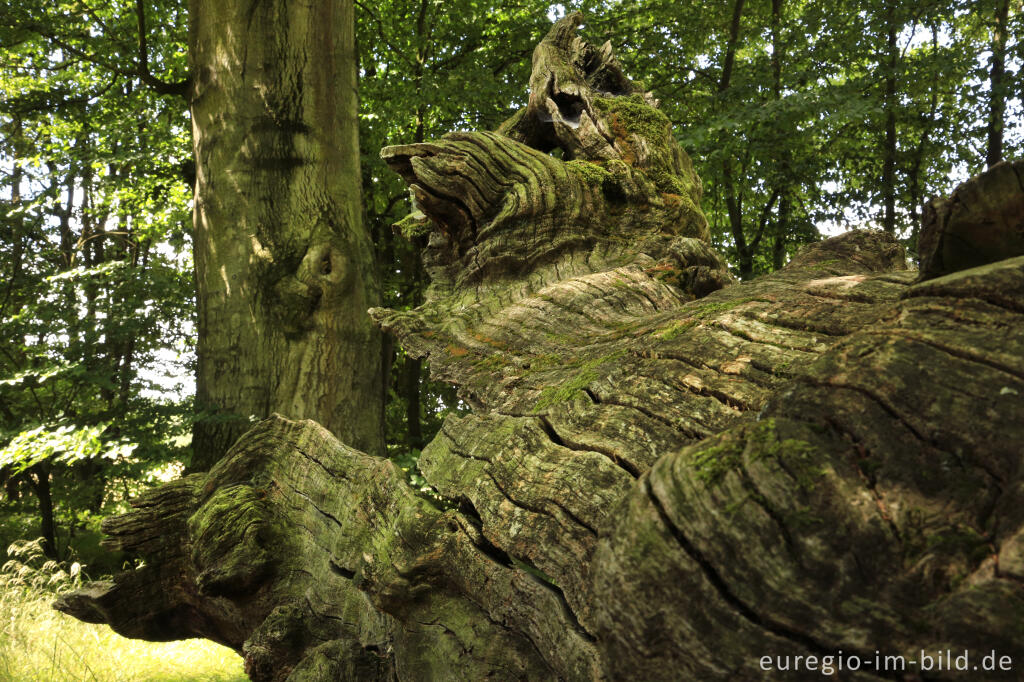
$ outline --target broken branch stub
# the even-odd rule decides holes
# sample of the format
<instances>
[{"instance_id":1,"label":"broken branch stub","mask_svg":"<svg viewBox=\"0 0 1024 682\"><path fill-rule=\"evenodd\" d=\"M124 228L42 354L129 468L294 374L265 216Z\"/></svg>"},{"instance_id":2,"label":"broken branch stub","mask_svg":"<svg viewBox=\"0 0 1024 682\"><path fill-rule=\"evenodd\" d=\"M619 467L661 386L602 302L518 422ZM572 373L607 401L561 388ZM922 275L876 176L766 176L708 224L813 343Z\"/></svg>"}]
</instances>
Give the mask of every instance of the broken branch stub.
<instances>
[{"instance_id":1,"label":"broken branch stub","mask_svg":"<svg viewBox=\"0 0 1024 682\"><path fill-rule=\"evenodd\" d=\"M1024 254L1024 160L1002 162L958 186L948 198L935 198L924 206L922 233L919 242L919 260L922 280L1001 260L1016 255Z\"/></svg>"}]
</instances>

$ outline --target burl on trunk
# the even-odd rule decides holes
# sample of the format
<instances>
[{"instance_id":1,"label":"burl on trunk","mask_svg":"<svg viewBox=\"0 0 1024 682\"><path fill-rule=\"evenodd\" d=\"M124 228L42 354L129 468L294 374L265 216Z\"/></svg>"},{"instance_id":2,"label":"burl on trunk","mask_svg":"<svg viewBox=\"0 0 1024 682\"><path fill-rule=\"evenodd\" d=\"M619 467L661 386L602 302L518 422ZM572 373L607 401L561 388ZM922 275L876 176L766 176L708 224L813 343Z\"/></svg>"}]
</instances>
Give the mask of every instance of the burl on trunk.
<instances>
[{"instance_id":1,"label":"burl on trunk","mask_svg":"<svg viewBox=\"0 0 1024 682\"><path fill-rule=\"evenodd\" d=\"M370 314L412 354L429 359L433 375L458 385L472 415L448 419L418 464L437 497L419 496L392 462L352 450L314 423L272 417L247 433L213 469L164 486L137 499L133 513L107 521L108 545L142 558L142 566L63 598L57 608L130 636L151 639L207 637L238 649L253 680L612 679L733 680L778 679L762 656L845 656L847 680L916 679L917 671L849 670L851 659L967 649L979 659L992 650L1024 665L1024 478L1024 257L969 263L974 267L926 280L907 268L902 248L883 232L857 231L811 246L779 273L735 285L709 243L698 179L654 101L625 78L608 45L596 50L576 36L577 14L558 22L536 50L529 105L496 132L454 133L435 142L387 148L381 154L410 184L417 206L404 228L431 234L424 258L433 282L425 304L411 313L377 309ZM956 263L945 237L941 271ZM949 228L959 240L978 231Z\"/></svg>"}]
</instances>

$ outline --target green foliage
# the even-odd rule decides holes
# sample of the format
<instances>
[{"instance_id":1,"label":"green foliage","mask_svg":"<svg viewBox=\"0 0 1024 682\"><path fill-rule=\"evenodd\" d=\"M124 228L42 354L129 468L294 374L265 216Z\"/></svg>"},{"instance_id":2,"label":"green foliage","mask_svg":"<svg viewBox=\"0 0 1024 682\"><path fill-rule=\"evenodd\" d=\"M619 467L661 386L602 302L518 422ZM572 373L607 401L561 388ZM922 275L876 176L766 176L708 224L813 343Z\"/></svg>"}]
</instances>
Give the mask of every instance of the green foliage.
<instances>
[{"instance_id":1,"label":"green foliage","mask_svg":"<svg viewBox=\"0 0 1024 682\"><path fill-rule=\"evenodd\" d=\"M191 231L190 187L183 173L191 154L184 101L154 92L152 80L182 78L185 69L183 8L172 2L146 2L148 75L141 76L135 3L117 2L91 8L79 2L46 3L28 0L0 13L0 126L5 142L0 154L0 414L0 480L7 494L0 500L0 514L19 515L36 508L50 553L62 551L55 539L61 528L69 539L86 531L87 517L116 510L150 471L182 457L190 402L160 374L161 368L175 379L189 371L194 313L188 236Z\"/></svg>"},{"instance_id":2,"label":"green foliage","mask_svg":"<svg viewBox=\"0 0 1024 682\"><path fill-rule=\"evenodd\" d=\"M78 428L70 424L57 426L43 425L20 433L13 437L0 452L0 468L5 468L13 475L20 474L46 460L67 464L98 457L113 460L130 456L135 447L135 443L106 441L100 437L110 424L91 427Z\"/></svg>"}]
</instances>

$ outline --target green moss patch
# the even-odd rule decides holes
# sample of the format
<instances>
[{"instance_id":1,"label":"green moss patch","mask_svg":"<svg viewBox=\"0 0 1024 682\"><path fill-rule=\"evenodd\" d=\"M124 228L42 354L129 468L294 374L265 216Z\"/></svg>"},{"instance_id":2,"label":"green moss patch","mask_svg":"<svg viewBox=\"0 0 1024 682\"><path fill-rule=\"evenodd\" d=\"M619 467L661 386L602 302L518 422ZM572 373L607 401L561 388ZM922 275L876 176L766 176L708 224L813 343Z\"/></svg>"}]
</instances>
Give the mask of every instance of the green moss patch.
<instances>
[{"instance_id":1,"label":"green moss patch","mask_svg":"<svg viewBox=\"0 0 1024 682\"><path fill-rule=\"evenodd\" d=\"M744 465L744 455L749 462L772 459L784 464L787 470L796 477L798 486L808 491L823 472L815 458L816 448L808 442L797 438L784 438L778 434L775 419L767 419L745 427L738 433L727 432L716 437L714 444L698 448L692 452L691 463L697 478L709 486L719 484L730 471L737 470Z\"/></svg>"},{"instance_id":2,"label":"green moss patch","mask_svg":"<svg viewBox=\"0 0 1024 682\"><path fill-rule=\"evenodd\" d=\"M582 363L572 377L556 386L550 386L542 390L534 407L534 413L540 412L554 405L570 401L576 394L601 377L600 369L603 365L612 363L628 351L624 349L608 355L592 359Z\"/></svg>"},{"instance_id":3,"label":"green moss patch","mask_svg":"<svg viewBox=\"0 0 1024 682\"><path fill-rule=\"evenodd\" d=\"M607 180L611 178L611 173L597 164L589 161L579 160L567 161L565 165L568 170L583 179L588 184L600 186Z\"/></svg>"},{"instance_id":4,"label":"green moss patch","mask_svg":"<svg viewBox=\"0 0 1024 682\"><path fill-rule=\"evenodd\" d=\"M670 141L670 135L671 123L665 114L649 105L641 94L635 93L626 97L600 97L594 99L593 104L598 111L612 119L616 119L628 133L645 138L651 145L667 145Z\"/></svg>"},{"instance_id":5,"label":"green moss patch","mask_svg":"<svg viewBox=\"0 0 1024 682\"><path fill-rule=\"evenodd\" d=\"M411 240L416 237L428 236L433 226L432 221L420 212L416 211L399 220L394 226L406 239Z\"/></svg>"},{"instance_id":6,"label":"green moss patch","mask_svg":"<svg viewBox=\"0 0 1024 682\"><path fill-rule=\"evenodd\" d=\"M694 452L691 461L696 477L706 485L711 486L719 484L728 472L738 469L742 464L742 457L745 445L744 440L737 440L733 434L728 433L718 438L720 444L699 448Z\"/></svg>"},{"instance_id":7,"label":"green moss patch","mask_svg":"<svg viewBox=\"0 0 1024 682\"><path fill-rule=\"evenodd\" d=\"M661 340L668 341L673 339L692 328L698 324L698 320L693 318L682 320L677 320L655 333L654 335Z\"/></svg>"},{"instance_id":8,"label":"green moss patch","mask_svg":"<svg viewBox=\"0 0 1024 682\"><path fill-rule=\"evenodd\" d=\"M286 531L273 527L265 499L265 492L244 483L219 488L188 520L189 534L193 541L193 562L203 570L196 579L201 593L213 596L243 592L252 589L268 575L277 561L274 551L282 546Z\"/></svg>"},{"instance_id":9,"label":"green moss patch","mask_svg":"<svg viewBox=\"0 0 1024 682\"><path fill-rule=\"evenodd\" d=\"M693 328L700 322L733 309L739 306L758 299L752 298L740 298L730 301L705 303L691 308L688 315L682 319L674 320L664 327L653 333L655 337L664 341L668 341Z\"/></svg>"}]
</instances>

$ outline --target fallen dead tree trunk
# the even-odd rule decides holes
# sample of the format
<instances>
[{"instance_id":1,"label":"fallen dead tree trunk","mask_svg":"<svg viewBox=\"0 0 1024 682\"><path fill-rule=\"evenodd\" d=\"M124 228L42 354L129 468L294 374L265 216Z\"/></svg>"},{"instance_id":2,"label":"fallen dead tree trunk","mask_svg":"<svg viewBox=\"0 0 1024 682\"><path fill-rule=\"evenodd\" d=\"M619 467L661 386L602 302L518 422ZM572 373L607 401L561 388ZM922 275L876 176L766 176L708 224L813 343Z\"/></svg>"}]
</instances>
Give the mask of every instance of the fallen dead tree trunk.
<instances>
[{"instance_id":1,"label":"fallen dead tree trunk","mask_svg":"<svg viewBox=\"0 0 1024 682\"><path fill-rule=\"evenodd\" d=\"M425 260L433 282L425 304L415 312L371 311L413 354L428 358L433 374L458 385L473 414L449 420L423 453L419 467L437 495L419 496L391 462L351 450L315 424L274 417L253 428L215 468L144 494L130 514L107 521L108 545L143 559L145 565L63 598L57 608L136 638L208 637L241 651L253 680L350 679L778 679L761 657L845 657L847 679L902 679L915 673L849 662L947 649L1024 659L1024 547L1021 460L1024 431L1024 256L919 282L895 240L879 232L853 232L810 247L779 273L736 285L708 244L698 180L653 101L625 78L607 46L595 50L575 36L576 16L558 22L535 54L529 106L495 133L460 133L426 144L387 148L382 155L410 183L420 209L404 227L431 231Z\"/></svg>"}]
</instances>

